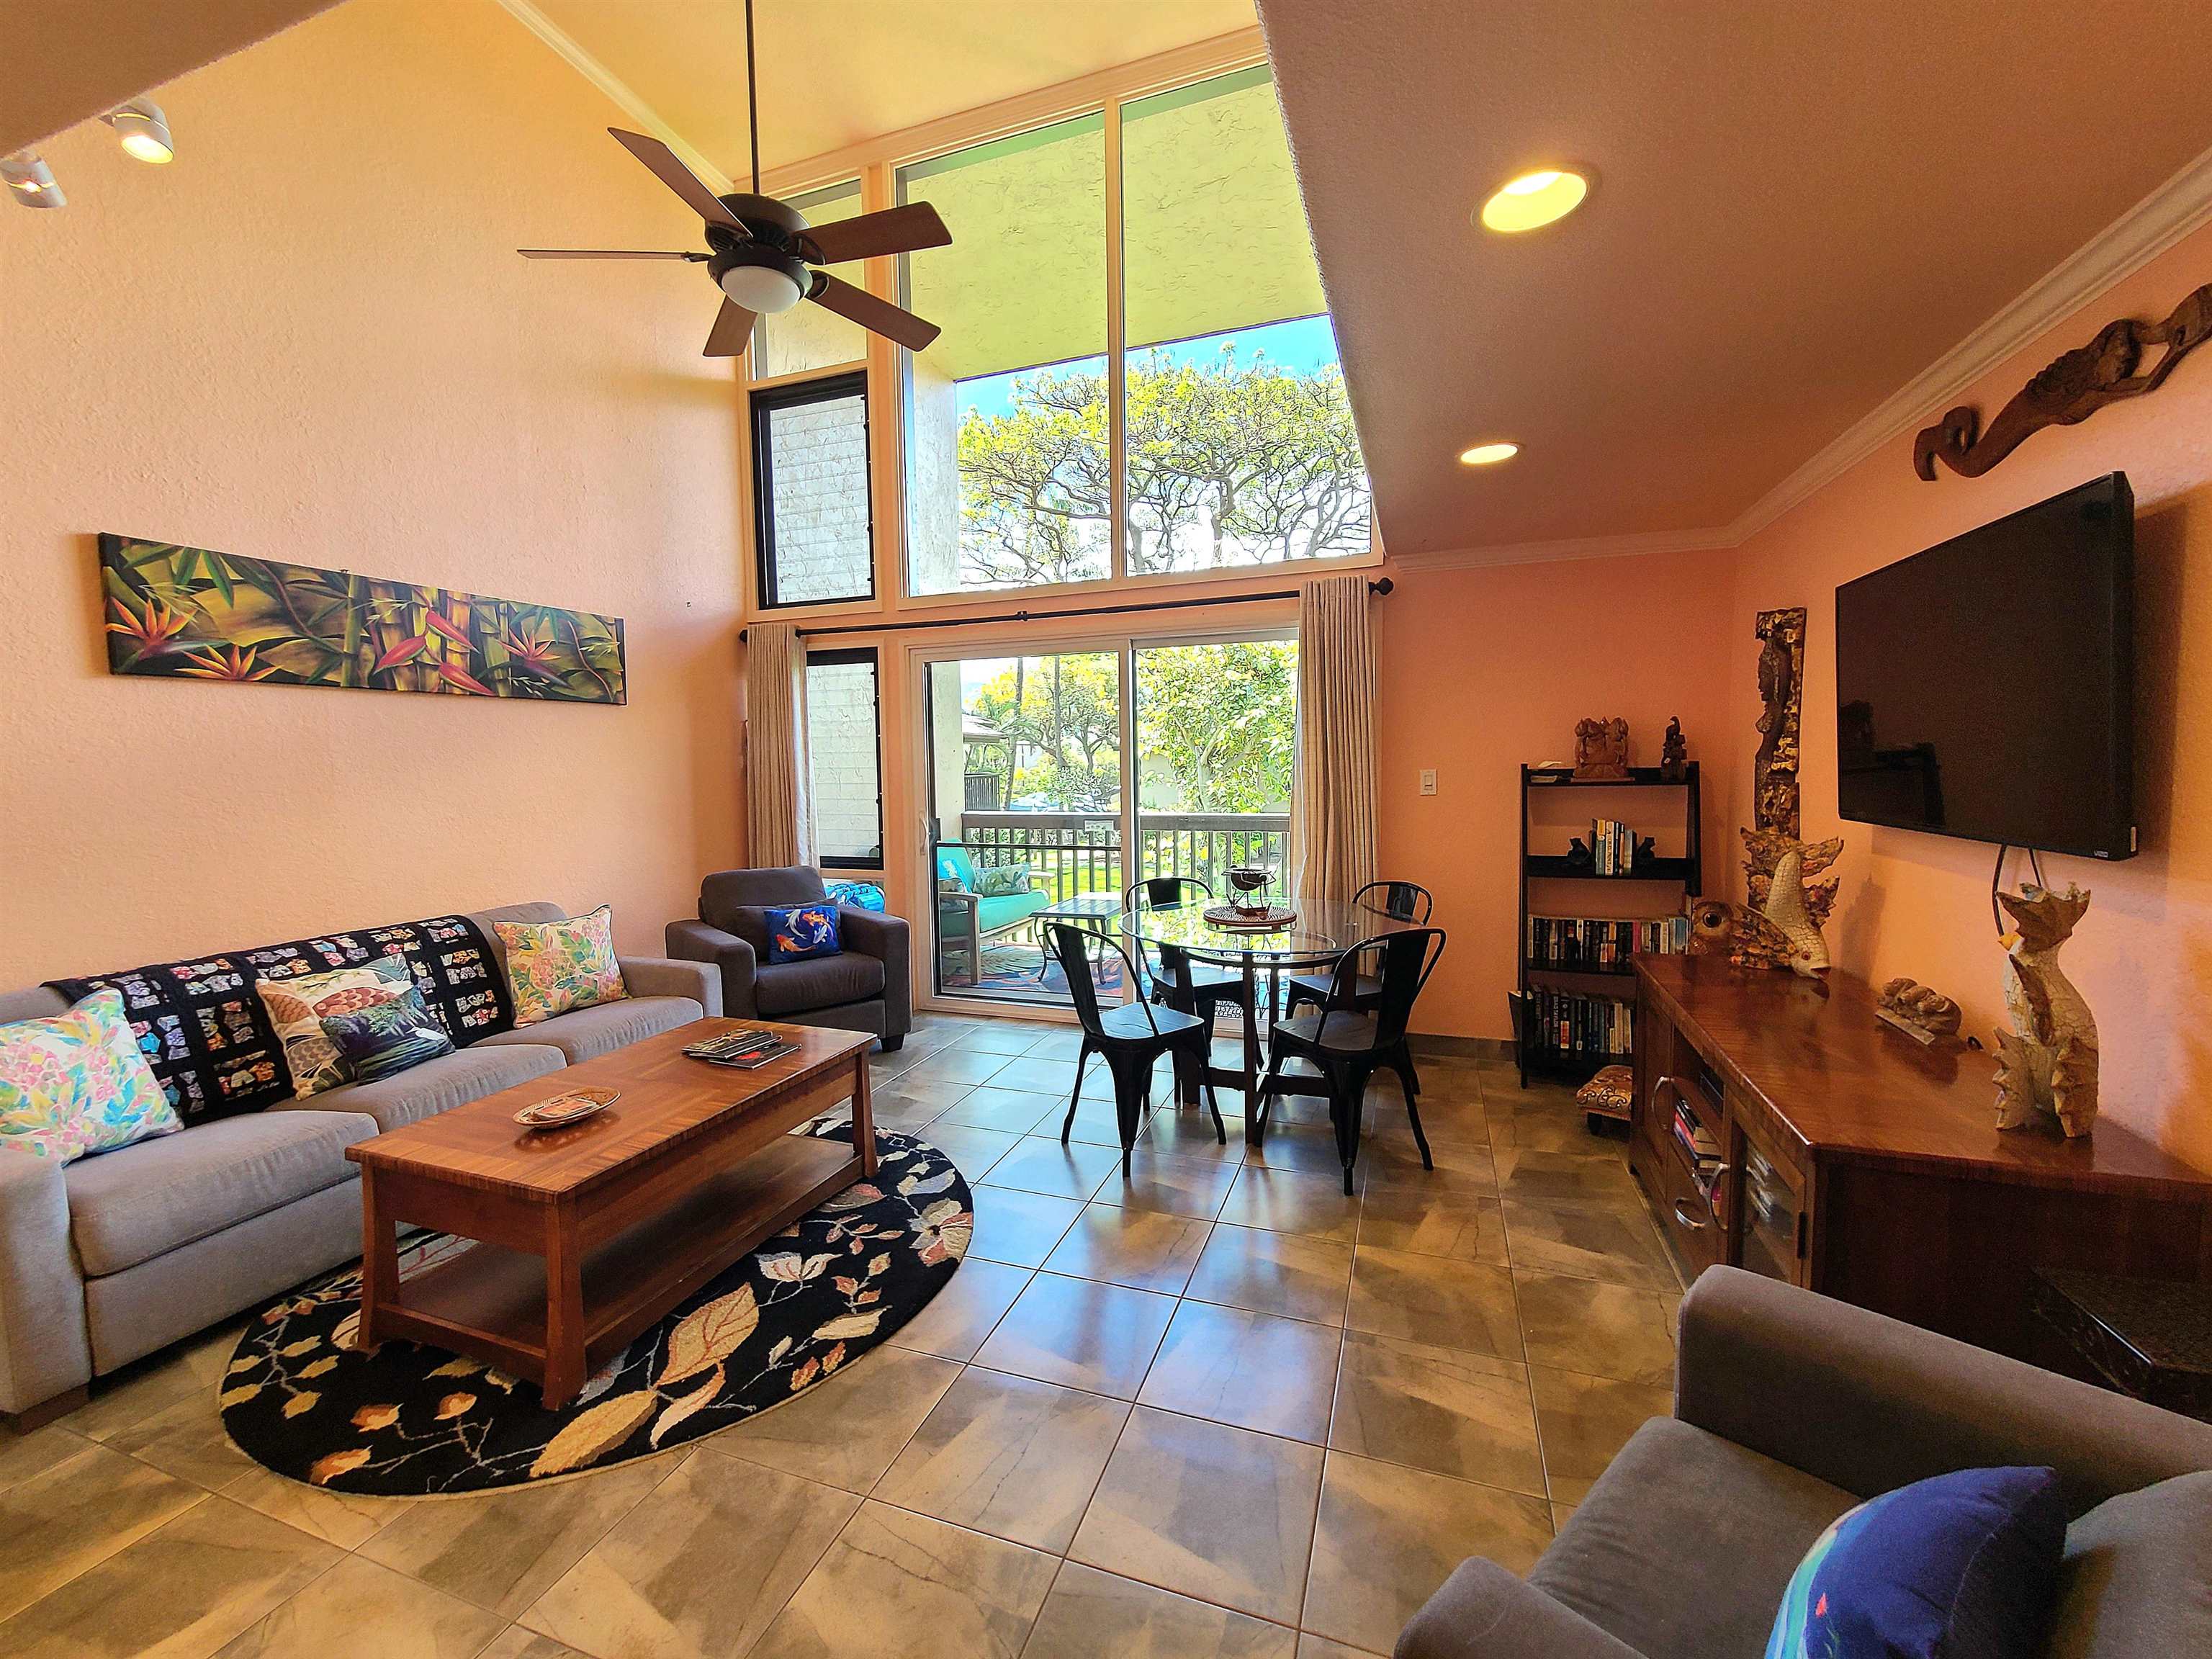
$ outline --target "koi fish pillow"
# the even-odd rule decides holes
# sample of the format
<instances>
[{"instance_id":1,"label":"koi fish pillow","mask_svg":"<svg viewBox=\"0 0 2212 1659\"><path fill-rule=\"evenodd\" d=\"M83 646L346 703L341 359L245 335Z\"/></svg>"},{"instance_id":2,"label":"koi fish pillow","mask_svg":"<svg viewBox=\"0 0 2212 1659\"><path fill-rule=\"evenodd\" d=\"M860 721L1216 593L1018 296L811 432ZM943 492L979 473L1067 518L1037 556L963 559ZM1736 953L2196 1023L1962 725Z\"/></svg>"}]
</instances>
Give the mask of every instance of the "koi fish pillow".
<instances>
[{"instance_id":1,"label":"koi fish pillow","mask_svg":"<svg viewBox=\"0 0 2212 1659\"><path fill-rule=\"evenodd\" d=\"M838 953L842 948L838 908L835 905L816 903L799 906L767 908L763 915L769 942L769 958L771 963L791 962Z\"/></svg>"}]
</instances>

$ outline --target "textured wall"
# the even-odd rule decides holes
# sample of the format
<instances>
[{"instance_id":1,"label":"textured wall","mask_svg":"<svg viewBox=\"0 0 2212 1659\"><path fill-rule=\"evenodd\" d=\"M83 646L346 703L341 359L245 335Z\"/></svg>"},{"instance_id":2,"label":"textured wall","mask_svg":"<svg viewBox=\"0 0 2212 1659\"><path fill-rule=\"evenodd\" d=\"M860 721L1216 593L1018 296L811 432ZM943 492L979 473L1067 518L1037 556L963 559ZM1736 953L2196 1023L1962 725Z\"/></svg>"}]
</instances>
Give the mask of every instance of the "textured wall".
<instances>
[{"instance_id":1,"label":"textured wall","mask_svg":"<svg viewBox=\"0 0 2212 1659\"><path fill-rule=\"evenodd\" d=\"M2107 409L2079 427L2039 433L1984 477L1922 483L1911 471L1911 435L1902 435L1741 549L1729 637L1729 730L1747 731L1758 709L1753 618L1758 610L1802 604L1810 611L1803 726L1802 817L1808 839L1843 833L1842 890L1829 940L1841 964L1876 980L1906 974L1957 998L1984 1043L2002 1019L1999 957L1988 896L1994 847L1838 820L1835 775L1833 589L1838 584L2113 469L2128 472L2136 496L2136 767L2142 855L2124 864L2045 856L2048 878L2092 890L2095 902L2062 959L2094 1010L2101 1036L2104 1110L2212 1169L2212 1042L2204 1017L2212 993L2212 779L2203 762L2212 748L2212 361L2188 361L2157 395ZM1989 417L2057 353L2085 342L2117 316L2160 317L2212 273L2212 230L2205 230L2127 279L1990 374L1965 396ZM1748 821L1748 747L1735 780L1732 823Z\"/></svg>"},{"instance_id":2,"label":"textured wall","mask_svg":"<svg viewBox=\"0 0 2212 1659\"><path fill-rule=\"evenodd\" d=\"M95 124L46 146L70 191L65 211L0 213L0 424L9 451L0 474L0 984L505 900L547 896L579 908L611 899L624 947L656 946L667 916L690 914L700 872L738 861L734 653L739 532L734 495L738 424L728 367L699 358L714 297L690 267L523 262L519 245L686 246L697 224L605 135L618 112L490 0L343 6L161 91L180 149L165 169L130 163ZM621 614L628 622L631 703L618 709L108 677L93 538L105 529Z\"/></svg>"}]
</instances>

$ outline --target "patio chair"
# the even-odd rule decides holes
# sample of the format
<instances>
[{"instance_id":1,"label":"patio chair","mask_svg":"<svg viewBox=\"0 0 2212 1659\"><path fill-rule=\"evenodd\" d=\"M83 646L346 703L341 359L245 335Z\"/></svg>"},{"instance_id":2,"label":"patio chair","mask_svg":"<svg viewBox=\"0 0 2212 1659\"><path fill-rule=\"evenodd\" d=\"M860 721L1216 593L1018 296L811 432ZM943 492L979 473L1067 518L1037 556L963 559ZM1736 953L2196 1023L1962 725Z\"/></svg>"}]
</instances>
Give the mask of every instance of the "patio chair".
<instances>
[{"instance_id":1,"label":"patio chair","mask_svg":"<svg viewBox=\"0 0 2212 1659\"><path fill-rule=\"evenodd\" d=\"M1094 1053L1104 1057L1113 1078L1124 1179L1130 1177L1133 1146L1149 1106L1149 1083L1153 1066L1163 1053L1176 1056L1178 1078L1190 1066L1203 1089L1220 1142L1226 1144L1226 1132L1206 1070L1210 1051L1210 1028L1194 1015L1143 1001L1108 1008L1102 1007L1092 974L1091 950L1102 947L1120 956L1134 978L1134 965L1119 945L1087 930L1059 923L1048 927L1048 945L1060 962L1085 1034L1079 1050L1077 1075L1061 1135L1063 1146L1069 1141L1087 1061Z\"/></svg>"},{"instance_id":2,"label":"patio chair","mask_svg":"<svg viewBox=\"0 0 2212 1659\"><path fill-rule=\"evenodd\" d=\"M1015 931L1051 902L1052 895L1032 873L1027 889L1000 894L984 895L978 890L982 878L967 847L955 842L939 845L935 858L939 947L940 954L956 947L967 953L970 983L981 982L982 972L982 949L986 941Z\"/></svg>"},{"instance_id":3,"label":"patio chair","mask_svg":"<svg viewBox=\"0 0 2212 1659\"><path fill-rule=\"evenodd\" d=\"M1283 1095L1326 1093L1342 1167L1345 1193L1350 1196L1362 1125L1365 1086L1375 1072L1389 1066L1405 1080L1412 1069L1407 1036L1413 1008L1445 945L1443 930L1424 927L1371 938L1343 952L1336 961L1320 1012L1277 1021L1269 1030L1269 1068L1261 1085L1254 1144L1261 1144L1273 1099ZM1377 962L1378 999L1371 1012L1357 1011L1350 1005L1364 954L1372 952ZM1425 1170L1434 1167L1410 1082L1404 1096L1409 1120ZM1314 1089L1311 1079L1281 1074L1285 1058L1304 1059L1319 1071L1324 1090Z\"/></svg>"}]
</instances>

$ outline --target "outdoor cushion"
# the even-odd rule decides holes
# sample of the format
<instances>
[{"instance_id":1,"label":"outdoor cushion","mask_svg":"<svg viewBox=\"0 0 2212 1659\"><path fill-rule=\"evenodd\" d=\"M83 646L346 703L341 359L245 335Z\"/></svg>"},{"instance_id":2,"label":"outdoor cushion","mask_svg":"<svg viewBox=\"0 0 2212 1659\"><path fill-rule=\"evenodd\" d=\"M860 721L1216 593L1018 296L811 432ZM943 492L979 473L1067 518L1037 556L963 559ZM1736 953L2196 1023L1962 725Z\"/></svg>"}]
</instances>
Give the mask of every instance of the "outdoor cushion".
<instances>
[{"instance_id":1,"label":"outdoor cushion","mask_svg":"<svg viewBox=\"0 0 2212 1659\"><path fill-rule=\"evenodd\" d=\"M316 1110L362 1113L374 1118L380 1130L388 1130L562 1068L567 1056L540 1035L550 1022L530 1029L532 1042L503 1040L523 1034L505 1033L376 1082L344 1084L303 1100L295 1098L278 1103L270 1111Z\"/></svg>"},{"instance_id":2,"label":"outdoor cushion","mask_svg":"<svg viewBox=\"0 0 2212 1659\"><path fill-rule=\"evenodd\" d=\"M1847 1492L1677 1419L1647 1420L1617 1455L1529 1575L1528 1582L1650 1659L1760 1659L1781 1598L1807 1549L1827 1526L1859 1501Z\"/></svg>"},{"instance_id":3,"label":"outdoor cushion","mask_svg":"<svg viewBox=\"0 0 2212 1659\"><path fill-rule=\"evenodd\" d=\"M957 881L963 890L975 890L975 870L970 855L964 847L954 843L938 847L935 861L937 875L940 883L948 878Z\"/></svg>"},{"instance_id":4,"label":"outdoor cushion","mask_svg":"<svg viewBox=\"0 0 2212 1659\"><path fill-rule=\"evenodd\" d=\"M486 1040L479 1048L542 1044L556 1048L572 1065L704 1018L702 1006L693 998L670 996L639 996L585 1007L512 1033Z\"/></svg>"},{"instance_id":5,"label":"outdoor cushion","mask_svg":"<svg viewBox=\"0 0 2212 1659\"><path fill-rule=\"evenodd\" d=\"M356 1176L357 1168L345 1158L344 1148L374 1135L378 1127L370 1118L350 1112L327 1110L251 1114L223 1119L77 1162L65 1171L73 1242L88 1275L116 1273ZM331 1100L333 1091L314 1097L317 1107Z\"/></svg>"},{"instance_id":6,"label":"outdoor cushion","mask_svg":"<svg viewBox=\"0 0 2212 1659\"><path fill-rule=\"evenodd\" d=\"M762 964L755 979L755 1004L761 1016L770 1018L881 997L885 983L883 963L875 957L848 951L835 955L779 964Z\"/></svg>"},{"instance_id":7,"label":"outdoor cushion","mask_svg":"<svg viewBox=\"0 0 2212 1659\"><path fill-rule=\"evenodd\" d=\"M980 898L977 906L977 922L980 932L988 933L1011 927L1051 903L1050 895L1033 889L1019 894Z\"/></svg>"}]
</instances>

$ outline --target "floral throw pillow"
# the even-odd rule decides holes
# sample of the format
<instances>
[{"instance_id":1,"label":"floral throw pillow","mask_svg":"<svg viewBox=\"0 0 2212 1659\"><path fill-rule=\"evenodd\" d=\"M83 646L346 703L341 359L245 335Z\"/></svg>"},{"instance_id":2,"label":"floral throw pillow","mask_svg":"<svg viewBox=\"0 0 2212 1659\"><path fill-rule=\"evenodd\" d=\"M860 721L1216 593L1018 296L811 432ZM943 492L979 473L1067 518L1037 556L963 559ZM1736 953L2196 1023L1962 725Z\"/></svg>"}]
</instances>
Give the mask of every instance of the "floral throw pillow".
<instances>
[{"instance_id":1,"label":"floral throw pillow","mask_svg":"<svg viewBox=\"0 0 2212 1659\"><path fill-rule=\"evenodd\" d=\"M1030 867L1025 862L983 868L978 871L974 890L979 896L991 897L1016 896L1030 891L1032 885Z\"/></svg>"},{"instance_id":2,"label":"floral throw pillow","mask_svg":"<svg viewBox=\"0 0 2212 1659\"><path fill-rule=\"evenodd\" d=\"M0 1024L0 1145L66 1162L92 1152L111 1150L182 1127L125 1016L122 994L109 989L83 1000L62 1015Z\"/></svg>"},{"instance_id":3,"label":"floral throw pillow","mask_svg":"<svg viewBox=\"0 0 2212 1659\"><path fill-rule=\"evenodd\" d=\"M303 1098L354 1079L354 1074L323 1028L323 1020L394 1000L414 988L411 969L404 957L391 954L354 967L256 981L256 987L283 1047L296 1097Z\"/></svg>"},{"instance_id":4,"label":"floral throw pillow","mask_svg":"<svg viewBox=\"0 0 2212 1659\"><path fill-rule=\"evenodd\" d=\"M498 921L492 923L504 949L518 1027L536 1024L577 1008L628 996L612 942L611 906L603 905L585 915L544 924Z\"/></svg>"},{"instance_id":5,"label":"floral throw pillow","mask_svg":"<svg viewBox=\"0 0 2212 1659\"><path fill-rule=\"evenodd\" d=\"M793 962L838 953L842 949L839 914L836 905L819 903L798 906L767 908L763 917L769 940L769 959L771 963Z\"/></svg>"},{"instance_id":6,"label":"floral throw pillow","mask_svg":"<svg viewBox=\"0 0 2212 1659\"><path fill-rule=\"evenodd\" d=\"M418 988L410 986L402 996L352 1012L325 1015L321 1021L322 1030L356 1080L371 1083L454 1051L454 1045Z\"/></svg>"}]
</instances>

